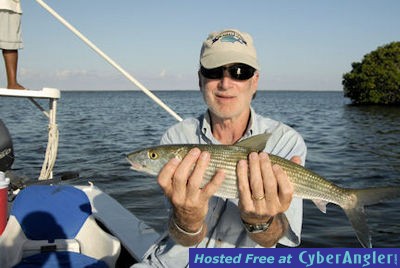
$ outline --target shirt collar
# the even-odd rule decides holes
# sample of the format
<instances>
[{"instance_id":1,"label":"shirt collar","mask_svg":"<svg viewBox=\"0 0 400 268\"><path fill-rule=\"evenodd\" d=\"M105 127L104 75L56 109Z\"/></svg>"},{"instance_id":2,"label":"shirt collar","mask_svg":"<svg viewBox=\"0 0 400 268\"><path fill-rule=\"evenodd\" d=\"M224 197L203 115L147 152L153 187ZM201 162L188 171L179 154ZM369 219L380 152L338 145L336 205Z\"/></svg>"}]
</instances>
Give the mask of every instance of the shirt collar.
<instances>
[{"instance_id":1,"label":"shirt collar","mask_svg":"<svg viewBox=\"0 0 400 268\"><path fill-rule=\"evenodd\" d=\"M209 110L207 110L200 118L200 126L202 138L206 143L210 144L220 144L220 142L214 138L212 134L211 121ZM253 108L251 106L250 108L250 119L246 130L244 135L243 136L240 140L250 137L254 132L253 127L254 129L254 122L256 114Z\"/></svg>"}]
</instances>

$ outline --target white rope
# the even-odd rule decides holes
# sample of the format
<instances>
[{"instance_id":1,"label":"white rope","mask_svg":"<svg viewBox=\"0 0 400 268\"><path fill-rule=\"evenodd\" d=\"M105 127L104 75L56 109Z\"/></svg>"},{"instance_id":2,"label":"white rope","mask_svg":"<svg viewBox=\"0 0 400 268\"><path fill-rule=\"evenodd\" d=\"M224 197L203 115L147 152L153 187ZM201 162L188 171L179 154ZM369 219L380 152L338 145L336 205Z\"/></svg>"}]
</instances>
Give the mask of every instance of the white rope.
<instances>
[{"instance_id":1,"label":"white rope","mask_svg":"<svg viewBox=\"0 0 400 268\"><path fill-rule=\"evenodd\" d=\"M182 118L177 114L156 96L149 90L133 77L119 65L102 51L81 33L74 27L63 18L54 10L41 0L35 0L40 5L58 20L76 35L91 48L96 52L114 67L123 74L126 78L132 82L147 95L155 102L164 109L178 121L182 121Z\"/></svg>"},{"instance_id":2,"label":"white rope","mask_svg":"<svg viewBox=\"0 0 400 268\"><path fill-rule=\"evenodd\" d=\"M56 124L49 124L48 144L47 145L45 157L39 177L39 180L43 180L50 179L54 176L53 175L52 173L57 155L58 147L59 132Z\"/></svg>"},{"instance_id":3,"label":"white rope","mask_svg":"<svg viewBox=\"0 0 400 268\"><path fill-rule=\"evenodd\" d=\"M41 171L39 176L39 180L44 180L53 178L53 170L57 156L59 136L58 128L56 123L57 99L49 99L49 109L48 116L49 120L48 131L48 141L46 151L45 158L43 162Z\"/></svg>"}]
</instances>

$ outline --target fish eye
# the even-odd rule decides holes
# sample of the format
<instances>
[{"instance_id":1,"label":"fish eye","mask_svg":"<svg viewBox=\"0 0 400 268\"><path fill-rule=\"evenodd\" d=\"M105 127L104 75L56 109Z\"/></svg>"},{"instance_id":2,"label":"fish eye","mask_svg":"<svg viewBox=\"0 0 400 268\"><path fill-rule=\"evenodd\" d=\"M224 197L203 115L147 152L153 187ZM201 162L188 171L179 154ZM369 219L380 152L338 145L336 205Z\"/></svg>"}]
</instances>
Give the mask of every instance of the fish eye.
<instances>
[{"instance_id":1,"label":"fish eye","mask_svg":"<svg viewBox=\"0 0 400 268\"><path fill-rule=\"evenodd\" d=\"M153 160L157 159L158 158L158 154L157 153L153 151L149 151L148 154L149 158Z\"/></svg>"}]
</instances>

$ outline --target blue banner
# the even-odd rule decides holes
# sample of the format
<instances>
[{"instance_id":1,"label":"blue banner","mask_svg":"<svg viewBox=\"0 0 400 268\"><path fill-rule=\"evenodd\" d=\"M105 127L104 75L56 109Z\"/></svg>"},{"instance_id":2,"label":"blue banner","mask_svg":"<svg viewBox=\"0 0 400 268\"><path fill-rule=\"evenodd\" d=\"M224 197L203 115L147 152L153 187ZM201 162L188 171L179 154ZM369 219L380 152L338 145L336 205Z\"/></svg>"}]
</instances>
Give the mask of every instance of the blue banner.
<instances>
[{"instance_id":1,"label":"blue banner","mask_svg":"<svg viewBox=\"0 0 400 268\"><path fill-rule=\"evenodd\" d=\"M375 267L400 267L400 248L371 248L367 249L363 248L278 248L274 249L264 248L191 248L189 254L189 264L191 268L202 267L249 267L253 268L262 267L277 268L294 267L299 268L346 267L354 268Z\"/></svg>"}]
</instances>

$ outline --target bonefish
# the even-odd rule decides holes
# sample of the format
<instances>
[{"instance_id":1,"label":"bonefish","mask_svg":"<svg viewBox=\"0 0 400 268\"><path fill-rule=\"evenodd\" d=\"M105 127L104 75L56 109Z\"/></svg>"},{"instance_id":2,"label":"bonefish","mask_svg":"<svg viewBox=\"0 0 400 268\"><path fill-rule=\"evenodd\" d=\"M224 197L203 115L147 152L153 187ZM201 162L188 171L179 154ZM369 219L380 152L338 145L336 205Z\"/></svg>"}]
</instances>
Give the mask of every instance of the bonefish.
<instances>
[{"instance_id":1,"label":"bonefish","mask_svg":"<svg viewBox=\"0 0 400 268\"><path fill-rule=\"evenodd\" d=\"M343 209L356 233L358 239L363 247L372 247L370 234L366 221L366 217L364 211L364 206L378 203L382 201L400 197L400 187L395 187L391 186L387 187L357 189L343 188L338 186L312 171L302 166L275 155L269 155L272 164L278 164L284 169L288 176L294 187L294 195L301 198L312 200L319 209L326 214L326 204L333 203L338 205ZM211 145L189 144L162 145L139 150L131 153L127 155L127 160L132 164L132 169L153 175L157 175L161 169L170 159L175 158L183 159L188 152L193 148L197 147L202 151L208 151L211 155L211 159L203 180L202 186L208 183L218 169L225 169L225 180L214 195L224 198L238 198L237 178L236 171L237 162L242 159L247 159L250 152L259 152L263 150L270 134L265 133L248 138L233 145Z\"/></svg>"}]
</instances>

